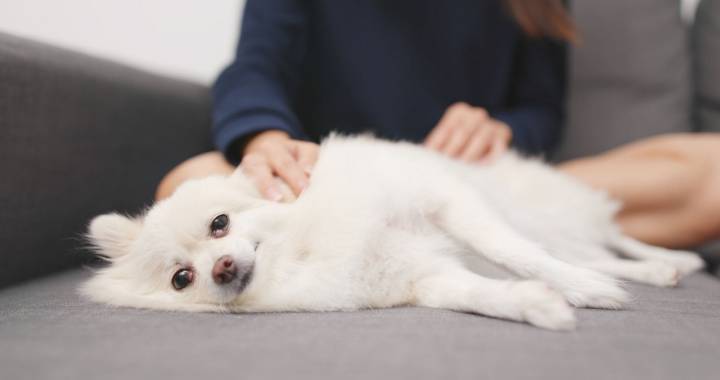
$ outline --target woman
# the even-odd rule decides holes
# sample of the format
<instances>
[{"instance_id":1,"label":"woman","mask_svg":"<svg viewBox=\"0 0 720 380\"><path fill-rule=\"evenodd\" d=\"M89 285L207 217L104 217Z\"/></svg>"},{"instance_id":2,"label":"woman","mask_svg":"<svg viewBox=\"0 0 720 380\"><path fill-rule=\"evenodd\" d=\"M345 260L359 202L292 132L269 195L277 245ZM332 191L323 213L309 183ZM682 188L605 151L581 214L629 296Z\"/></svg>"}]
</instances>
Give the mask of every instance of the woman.
<instances>
[{"instance_id":1,"label":"woman","mask_svg":"<svg viewBox=\"0 0 720 380\"><path fill-rule=\"evenodd\" d=\"M333 130L352 133L371 131L381 137L414 141L455 158L478 163L491 160L510 146L530 154L549 152L558 140L563 110L565 79L565 43L576 38L573 26L560 0L453 0L444 2L408 0L247 0L237 58L220 76L214 88L214 141L226 159L232 163L239 162L269 200L289 200L305 188L317 154L316 140ZM559 168L596 187L603 188L626 204L618 219L628 233L651 243L672 246L691 245L720 234L720 217L712 217L714 227L689 217L700 209L720 215L719 201L710 196L698 196L708 185L720 189L718 167L717 138L680 137L651 140L598 157L567 163ZM178 184L188 178L232 171L232 167L217 152L190 159L170 173L158 188L158 198L169 195ZM638 181L637 173L652 173L653 177ZM284 194L279 181L284 182L293 192ZM686 183L683 187L672 186L680 177Z\"/></svg>"}]
</instances>

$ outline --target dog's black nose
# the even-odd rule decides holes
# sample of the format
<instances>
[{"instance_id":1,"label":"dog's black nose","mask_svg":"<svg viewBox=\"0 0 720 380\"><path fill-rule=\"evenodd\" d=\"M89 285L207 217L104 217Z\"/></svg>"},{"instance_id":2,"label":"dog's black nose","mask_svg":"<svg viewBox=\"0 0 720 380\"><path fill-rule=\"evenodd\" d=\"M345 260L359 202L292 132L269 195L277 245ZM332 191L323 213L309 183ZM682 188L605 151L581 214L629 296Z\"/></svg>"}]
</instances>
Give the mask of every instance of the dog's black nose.
<instances>
[{"instance_id":1,"label":"dog's black nose","mask_svg":"<svg viewBox=\"0 0 720 380\"><path fill-rule=\"evenodd\" d=\"M230 282L234 280L237 276L238 269L236 264L234 260L228 255L224 255L217 260L213 268L212 273L213 280L218 284L222 285Z\"/></svg>"}]
</instances>

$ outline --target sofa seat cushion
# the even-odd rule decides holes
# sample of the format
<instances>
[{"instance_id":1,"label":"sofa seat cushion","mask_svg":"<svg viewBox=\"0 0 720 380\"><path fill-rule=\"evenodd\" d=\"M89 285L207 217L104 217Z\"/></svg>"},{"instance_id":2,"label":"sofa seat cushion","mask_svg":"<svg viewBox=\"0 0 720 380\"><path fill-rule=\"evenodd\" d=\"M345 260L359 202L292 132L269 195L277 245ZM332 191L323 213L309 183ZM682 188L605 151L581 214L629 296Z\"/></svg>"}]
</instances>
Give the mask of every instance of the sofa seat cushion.
<instances>
[{"instance_id":1,"label":"sofa seat cushion","mask_svg":"<svg viewBox=\"0 0 720 380\"><path fill-rule=\"evenodd\" d=\"M413 379L578 379L717 379L720 347L720 281L707 275L693 275L676 290L630 285L637 301L626 311L579 310L579 329L568 333L549 332L521 324L455 312L417 308L403 308L340 313L200 314L113 308L87 302L77 295L76 288L88 275L87 271L75 270L0 291L0 364L3 379L146 379L153 378L194 379Z\"/></svg>"}]
</instances>

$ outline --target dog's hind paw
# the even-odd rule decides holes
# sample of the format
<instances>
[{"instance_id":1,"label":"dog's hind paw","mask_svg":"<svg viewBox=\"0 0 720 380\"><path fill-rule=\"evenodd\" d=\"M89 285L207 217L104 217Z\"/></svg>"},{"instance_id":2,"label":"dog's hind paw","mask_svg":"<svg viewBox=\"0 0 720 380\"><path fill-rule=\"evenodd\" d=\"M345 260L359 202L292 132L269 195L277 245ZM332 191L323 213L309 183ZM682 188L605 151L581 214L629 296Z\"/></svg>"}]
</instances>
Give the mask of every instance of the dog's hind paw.
<instances>
[{"instance_id":1,"label":"dog's hind paw","mask_svg":"<svg viewBox=\"0 0 720 380\"><path fill-rule=\"evenodd\" d=\"M630 299L629 294L619 286L618 282L613 278L597 272L589 270L584 270L572 279L564 281L561 285L559 289L569 303L576 307L588 308L611 309L621 309Z\"/></svg>"},{"instance_id":2,"label":"dog's hind paw","mask_svg":"<svg viewBox=\"0 0 720 380\"><path fill-rule=\"evenodd\" d=\"M644 274L641 282L644 282L648 284L663 287L673 287L677 285L680 278L680 270L674 266L664 262L656 261L658 262L646 262L647 268Z\"/></svg>"},{"instance_id":3,"label":"dog's hind paw","mask_svg":"<svg viewBox=\"0 0 720 380\"><path fill-rule=\"evenodd\" d=\"M668 251L672 253L662 258L662 261L675 267L679 272L681 278L689 274L699 271L705 267L705 261L698 255L692 252L684 251Z\"/></svg>"}]
</instances>

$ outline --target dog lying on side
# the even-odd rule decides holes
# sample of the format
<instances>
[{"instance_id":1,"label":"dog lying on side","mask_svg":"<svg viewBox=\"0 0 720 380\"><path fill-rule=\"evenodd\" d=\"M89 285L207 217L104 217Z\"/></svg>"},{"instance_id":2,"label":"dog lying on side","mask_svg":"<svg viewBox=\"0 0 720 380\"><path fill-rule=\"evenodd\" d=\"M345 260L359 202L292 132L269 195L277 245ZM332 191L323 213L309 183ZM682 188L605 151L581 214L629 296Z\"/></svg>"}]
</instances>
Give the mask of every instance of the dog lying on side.
<instances>
[{"instance_id":1,"label":"dog lying on side","mask_svg":"<svg viewBox=\"0 0 720 380\"><path fill-rule=\"evenodd\" d=\"M81 289L94 301L123 306L172 310L246 312L351 310L413 305L454 310L525 322L548 329L563 330L575 328L574 307L618 309L630 299L617 278L660 286L674 286L682 276L702 268L704 262L695 254L649 246L623 235L613 221L618 203L539 162L509 152L490 165L480 166L460 162L408 143L394 143L367 137L330 137L322 143L309 188L291 205L265 201L239 169L229 177L210 177L185 183L168 199L155 204L144 216L130 218L117 214L100 215L91 222L88 235L98 254L110 260L110 265L98 271ZM513 274L513 278L487 277L491 264Z\"/></svg>"}]
</instances>

